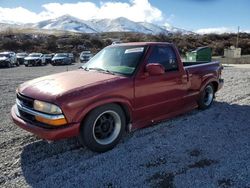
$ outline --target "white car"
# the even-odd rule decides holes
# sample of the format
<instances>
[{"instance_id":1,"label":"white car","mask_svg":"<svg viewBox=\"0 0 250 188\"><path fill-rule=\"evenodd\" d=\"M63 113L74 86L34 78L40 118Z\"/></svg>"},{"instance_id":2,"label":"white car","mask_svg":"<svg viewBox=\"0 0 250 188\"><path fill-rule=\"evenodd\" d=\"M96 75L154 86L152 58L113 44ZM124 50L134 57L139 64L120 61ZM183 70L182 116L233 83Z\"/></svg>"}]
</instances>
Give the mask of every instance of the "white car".
<instances>
[{"instance_id":1,"label":"white car","mask_svg":"<svg viewBox=\"0 0 250 188\"><path fill-rule=\"evenodd\" d=\"M94 55L90 52L92 51L82 51L80 55L80 62L83 63L84 63L90 60L93 56Z\"/></svg>"},{"instance_id":2,"label":"white car","mask_svg":"<svg viewBox=\"0 0 250 188\"><path fill-rule=\"evenodd\" d=\"M46 65L46 61L45 58L42 53L32 53L30 54L26 57L24 59L24 64L26 67L29 66L37 66Z\"/></svg>"},{"instance_id":3,"label":"white car","mask_svg":"<svg viewBox=\"0 0 250 188\"><path fill-rule=\"evenodd\" d=\"M19 66L19 63L16 58L16 54L13 52L1 52L0 55L0 66L3 67L9 67L9 68L15 65L18 66Z\"/></svg>"}]
</instances>

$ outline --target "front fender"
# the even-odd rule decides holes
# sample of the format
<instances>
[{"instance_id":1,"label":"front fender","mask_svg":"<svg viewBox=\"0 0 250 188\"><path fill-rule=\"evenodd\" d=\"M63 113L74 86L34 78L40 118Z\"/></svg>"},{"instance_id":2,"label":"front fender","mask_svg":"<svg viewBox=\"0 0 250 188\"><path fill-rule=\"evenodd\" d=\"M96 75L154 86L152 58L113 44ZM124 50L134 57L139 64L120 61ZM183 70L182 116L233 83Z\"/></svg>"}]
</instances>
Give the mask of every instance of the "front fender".
<instances>
[{"instance_id":1,"label":"front fender","mask_svg":"<svg viewBox=\"0 0 250 188\"><path fill-rule=\"evenodd\" d=\"M133 119L133 114L132 105L130 101L128 99L120 97L108 97L110 98L106 98L98 99L98 101L92 101L87 104L88 105L83 106L81 110L77 112L74 118L75 122L82 122L88 113L94 109L98 107L106 104L115 103L121 104L127 108L130 118Z\"/></svg>"}]
</instances>

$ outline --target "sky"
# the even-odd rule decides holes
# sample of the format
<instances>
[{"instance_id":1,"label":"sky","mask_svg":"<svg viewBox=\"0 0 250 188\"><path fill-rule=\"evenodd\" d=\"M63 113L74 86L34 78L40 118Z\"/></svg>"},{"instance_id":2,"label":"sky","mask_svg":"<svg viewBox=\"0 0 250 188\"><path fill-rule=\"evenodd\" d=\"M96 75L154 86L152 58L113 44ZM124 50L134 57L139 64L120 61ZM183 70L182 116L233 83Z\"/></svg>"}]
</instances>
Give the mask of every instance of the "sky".
<instances>
[{"instance_id":1,"label":"sky","mask_svg":"<svg viewBox=\"0 0 250 188\"><path fill-rule=\"evenodd\" d=\"M144 22L148 22L161 25L170 25L192 31L202 34L207 33L213 33L236 32L239 25L240 27L240 31L246 32L250 32L250 0L166 0L92 0L94 1L86 0L41 0L37 1L33 0L0 0L0 22L34 23L40 21L55 18L67 14L84 20L95 19L110 18L125 17L133 21Z\"/></svg>"}]
</instances>

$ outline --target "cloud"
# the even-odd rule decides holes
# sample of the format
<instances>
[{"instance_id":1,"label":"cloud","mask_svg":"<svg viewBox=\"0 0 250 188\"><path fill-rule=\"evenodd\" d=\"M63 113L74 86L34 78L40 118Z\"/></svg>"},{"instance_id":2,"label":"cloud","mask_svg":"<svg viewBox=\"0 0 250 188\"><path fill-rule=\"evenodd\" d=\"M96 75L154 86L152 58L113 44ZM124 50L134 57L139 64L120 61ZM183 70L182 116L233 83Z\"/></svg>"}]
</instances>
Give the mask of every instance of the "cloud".
<instances>
[{"instance_id":1,"label":"cloud","mask_svg":"<svg viewBox=\"0 0 250 188\"><path fill-rule=\"evenodd\" d=\"M224 27L217 27L215 28L204 28L196 30L195 32L199 34L208 34L212 33L219 34L228 33L232 33L236 31L230 28Z\"/></svg>"},{"instance_id":2,"label":"cloud","mask_svg":"<svg viewBox=\"0 0 250 188\"><path fill-rule=\"evenodd\" d=\"M37 22L42 20L51 19L67 14L84 20L93 19L112 18L124 17L134 21L151 22L161 22L165 19L161 10L151 5L148 0L131 0L127 3L119 2L102 2L98 5L92 2L88 2L66 3L50 3L42 5L44 10L42 12L36 13L21 7L13 8L0 8L0 21L6 20L14 22L28 23L32 23Z\"/></svg>"},{"instance_id":3,"label":"cloud","mask_svg":"<svg viewBox=\"0 0 250 188\"><path fill-rule=\"evenodd\" d=\"M26 9L21 7L11 8L4 8L0 7L0 21L4 21L21 22L25 23L30 22L36 22L36 21L41 19L40 16L35 13L30 11Z\"/></svg>"}]
</instances>

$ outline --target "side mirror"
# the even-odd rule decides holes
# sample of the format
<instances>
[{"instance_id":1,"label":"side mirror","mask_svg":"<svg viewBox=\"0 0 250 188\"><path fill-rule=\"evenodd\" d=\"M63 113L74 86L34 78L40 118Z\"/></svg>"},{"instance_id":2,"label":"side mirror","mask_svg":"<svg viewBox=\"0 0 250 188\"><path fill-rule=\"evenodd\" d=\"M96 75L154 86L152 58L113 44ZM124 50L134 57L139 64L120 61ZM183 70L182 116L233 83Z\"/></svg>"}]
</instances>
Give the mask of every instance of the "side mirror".
<instances>
[{"instance_id":1,"label":"side mirror","mask_svg":"<svg viewBox=\"0 0 250 188\"><path fill-rule=\"evenodd\" d=\"M146 65L146 70L149 74L150 75L161 75L165 73L165 69L161 64L157 63L151 63Z\"/></svg>"}]
</instances>

